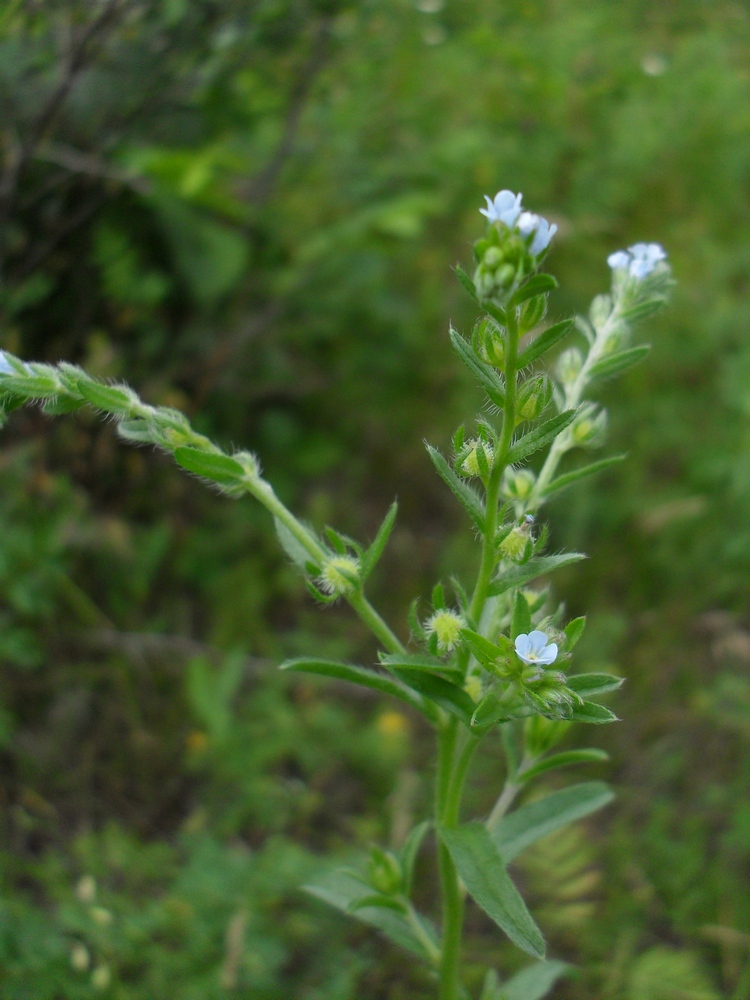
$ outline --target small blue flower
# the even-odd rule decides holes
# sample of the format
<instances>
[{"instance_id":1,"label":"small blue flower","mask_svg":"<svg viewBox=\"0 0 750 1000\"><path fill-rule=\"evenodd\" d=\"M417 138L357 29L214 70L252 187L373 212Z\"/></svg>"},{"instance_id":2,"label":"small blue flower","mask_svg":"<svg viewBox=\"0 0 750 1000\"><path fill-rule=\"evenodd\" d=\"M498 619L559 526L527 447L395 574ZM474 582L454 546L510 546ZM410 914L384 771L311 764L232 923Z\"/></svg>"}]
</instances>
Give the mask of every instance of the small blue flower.
<instances>
[{"instance_id":1,"label":"small blue flower","mask_svg":"<svg viewBox=\"0 0 750 1000\"><path fill-rule=\"evenodd\" d=\"M628 270L630 276L639 281L650 275L659 262L666 260L666 253L660 245L655 243L648 244L639 243L632 246L626 251L618 251L610 255L607 260L610 267L614 270Z\"/></svg>"},{"instance_id":2,"label":"small blue flower","mask_svg":"<svg viewBox=\"0 0 750 1000\"><path fill-rule=\"evenodd\" d=\"M543 631L535 630L528 634L520 634L515 641L515 650L520 659L529 664L537 664L548 666L554 662L558 654L558 647L556 643L549 643L547 635Z\"/></svg>"},{"instance_id":3,"label":"small blue flower","mask_svg":"<svg viewBox=\"0 0 750 1000\"><path fill-rule=\"evenodd\" d=\"M613 253L607 258L607 262L611 269L616 270L628 268L631 260L630 254L626 251L621 250Z\"/></svg>"},{"instance_id":4,"label":"small blue flower","mask_svg":"<svg viewBox=\"0 0 750 1000\"><path fill-rule=\"evenodd\" d=\"M633 258L630 267L630 274L638 280L641 280L651 273L658 263L666 259L666 253L660 245L655 243L648 244L640 243L630 246L629 251Z\"/></svg>"},{"instance_id":5,"label":"small blue flower","mask_svg":"<svg viewBox=\"0 0 750 1000\"><path fill-rule=\"evenodd\" d=\"M521 212L522 193L515 194L509 190L505 189L498 192L493 200L485 195L487 208L478 210L491 222L501 222L510 228L514 226Z\"/></svg>"},{"instance_id":6,"label":"small blue flower","mask_svg":"<svg viewBox=\"0 0 750 1000\"><path fill-rule=\"evenodd\" d=\"M533 213L523 212L518 220L518 230L525 239L534 232L534 236L529 248L532 255L536 256L547 248L558 227L554 224L550 226L548 220Z\"/></svg>"}]
</instances>

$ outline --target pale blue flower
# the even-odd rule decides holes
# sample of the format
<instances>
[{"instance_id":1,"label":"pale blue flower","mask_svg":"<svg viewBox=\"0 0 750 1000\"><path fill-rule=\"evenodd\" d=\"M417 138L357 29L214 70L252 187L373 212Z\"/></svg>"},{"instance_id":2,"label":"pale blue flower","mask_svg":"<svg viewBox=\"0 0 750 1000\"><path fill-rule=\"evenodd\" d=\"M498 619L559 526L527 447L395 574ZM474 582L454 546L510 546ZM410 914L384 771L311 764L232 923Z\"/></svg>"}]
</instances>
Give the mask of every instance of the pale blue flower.
<instances>
[{"instance_id":1,"label":"pale blue flower","mask_svg":"<svg viewBox=\"0 0 750 1000\"><path fill-rule=\"evenodd\" d=\"M558 654L558 647L556 643L549 643L547 635L543 631L535 630L528 634L520 634L515 641L515 650L520 659L529 664L537 664L547 666L554 662Z\"/></svg>"},{"instance_id":2,"label":"pale blue flower","mask_svg":"<svg viewBox=\"0 0 750 1000\"><path fill-rule=\"evenodd\" d=\"M610 267L614 270L628 270L630 276L640 281L652 273L657 264L666 259L666 253L660 245L655 243L648 244L639 243L632 246L626 251L621 250L610 255L607 260Z\"/></svg>"},{"instance_id":3,"label":"pale blue flower","mask_svg":"<svg viewBox=\"0 0 750 1000\"><path fill-rule=\"evenodd\" d=\"M532 255L536 256L547 248L558 227L554 224L550 226L548 220L533 213L523 212L519 217L517 225L520 233L525 239L534 232L534 236L529 248Z\"/></svg>"},{"instance_id":4,"label":"pale blue flower","mask_svg":"<svg viewBox=\"0 0 750 1000\"><path fill-rule=\"evenodd\" d=\"M638 243L628 249L633 258L630 264L630 274L638 280L641 280L651 273L658 263L666 259L666 253L660 245L655 243L648 244Z\"/></svg>"},{"instance_id":5,"label":"pale blue flower","mask_svg":"<svg viewBox=\"0 0 750 1000\"><path fill-rule=\"evenodd\" d=\"M514 226L521 212L522 193L515 194L508 189L499 191L493 200L485 195L487 208L478 210L491 222L501 222L510 228Z\"/></svg>"},{"instance_id":6,"label":"pale blue flower","mask_svg":"<svg viewBox=\"0 0 750 1000\"><path fill-rule=\"evenodd\" d=\"M12 375L17 373L8 360L4 351L0 350L0 374L8 374Z\"/></svg>"},{"instance_id":7,"label":"pale blue flower","mask_svg":"<svg viewBox=\"0 0 750 1000\"><path fill-rule=\"evenodd\" d=\"M615 270L628 268L631 260L630 254L626 251L622 250L613 253L607 258L607 262L611 269Z\"/></svg>"}]
</instances>

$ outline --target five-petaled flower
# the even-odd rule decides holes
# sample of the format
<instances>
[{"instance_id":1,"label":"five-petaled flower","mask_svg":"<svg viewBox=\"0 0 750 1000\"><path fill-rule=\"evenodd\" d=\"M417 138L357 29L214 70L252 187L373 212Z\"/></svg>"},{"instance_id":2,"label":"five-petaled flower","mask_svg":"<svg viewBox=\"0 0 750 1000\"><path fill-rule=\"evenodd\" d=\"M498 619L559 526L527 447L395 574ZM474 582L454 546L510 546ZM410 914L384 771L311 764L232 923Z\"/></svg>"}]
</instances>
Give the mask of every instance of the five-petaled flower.
<instances>
[{"instance_id":1,"label":"five-petaled flower","mask_svg":"<svg viewBox=\"0 0 750 1000\"><path fill-rule=\"evenodd\" d=\"M558 654L558 647L556 643L550 643L547 635L542 630L533 630L530 634L519 634L515 641L515 650L520 659L529 664L537 664L547 666L554 662Z\"/></svg>"},{"instance_id":2,"label":"five-petaled flower","mask_svg":"<svg viewBox=\"0 0 750 1000\"><path fill-rule=\"evenodd\" d=\"M648 276L660 262L666 260L666 252L658 243L637 243L625 250L618 251L610 255L607 260L610 267L614 270L627 270L632 277L639 281Z\"/></svg>"},{"instance_id":3,"label":"five-petaled flower","mask_svg":"<svg viewBox=\"0 0 750 1000\"><path fill-rule=\"evenodd\" d=\"M521 212L522 193L515 194L507 189L497 193L494 200L485 195L487 208L478 210L491 222L502 222L510 228L514 226Z\"/></svg>"},{"instance_id":4,"label":"five-petaled flower","mask_svg":"<svg viewBox=\"0 0 750 1000\"><path fill-rule=\"evenodd\" d=\"M545 218L530 212L523 212L519 217L517 226L521 234L526 238L534 234L529 249L532 255L536 256L548 247L551 240L558 228L555 224L551 225Z\"/></svg>"}]
</instances>

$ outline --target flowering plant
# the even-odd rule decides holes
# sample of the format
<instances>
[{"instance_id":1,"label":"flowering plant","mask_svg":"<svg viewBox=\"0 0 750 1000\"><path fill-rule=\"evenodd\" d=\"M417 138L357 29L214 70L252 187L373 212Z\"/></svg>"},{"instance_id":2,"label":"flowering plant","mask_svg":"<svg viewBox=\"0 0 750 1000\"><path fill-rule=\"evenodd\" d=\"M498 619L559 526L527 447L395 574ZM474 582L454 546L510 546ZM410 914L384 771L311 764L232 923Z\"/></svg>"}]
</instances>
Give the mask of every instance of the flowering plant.
<instances>
[{"instance_id":1,"label":"flowering plant","mask_svg":"<svg viewBox=\"0 0 750 1000\"><path fill-rule=\"evenodd\" d=\"M563 733L561 722L609 723L616 716L596 699L621 685L617 676L572 671L573 650L585 627L584 617L565 622L562 609L550 606L547 588L531 584L584 557L580 553L544 554L548 532L538 524L538 510L555 493L619 460L620 456L557 471L567 453L599 447L606 433L606 410L583 397L592 384L616 376L643 358L649 348L631 345L632 324L664 305L672 278L662 248L642 243L611 255L612 291L594 298L588 316L545 324L549 297L557 282L541 269L557 227L538 215L522 210L522 195L503 190L480 211L487 219L486 234L476 242L474 274L457 269L457 276L484 313L468 338L449 331L456 353L486 393L489 403L468 434L463 426L455 433L451 460L429 445L430 460L471 521L481 547L477 578L470 589L456 579L434 587L431 612L424 618L412 606L408 642L404 642L369 602L364 589L386 546L398 510L394 502L371 544L365 546L330 528L321 536L291 514L262 475L259 460L246 450L229 454L193 429L180 411L145 404L128 385L102 383L75 366L38 364L0 352L0 416L27 402L39 402L47 414L66 413L88 405L114 418L125 441L154 445L172 454L179 465L234 497L249 492L270 511L282 547L301 572L312 595L323 604L344 599L369 628L382 647L376 667L309 657L288 660L281 669L340 679L392 696L422 715L438 736L434 815L417 825L395 852L374 847L365 866L329 873L307 888L317 897L377 928L433 968L439 1000L466 997L460 966L465 895L471 896L513 942L537 961L504 983L493 969L487 971L480 1000L545 995L567 966L546 959L544 938L508 873L508 866L522 850L549 832L605 806L612 794L603 782L582 782L513 809L519 795L550 770L602 760L606 755L594 749L553 752ZM506 755L506 778L488 817L463 823L461 813L463 787L477 746L500 728ZM430 829L436 837L442 911L439 929L415 907L411 892L416 858ZM558 358L553 376L536 366L543 356L578 329L583 346L567 348ZM547 456L535 472L523 464L545 450Z\"/></svg>"}]
</instances>

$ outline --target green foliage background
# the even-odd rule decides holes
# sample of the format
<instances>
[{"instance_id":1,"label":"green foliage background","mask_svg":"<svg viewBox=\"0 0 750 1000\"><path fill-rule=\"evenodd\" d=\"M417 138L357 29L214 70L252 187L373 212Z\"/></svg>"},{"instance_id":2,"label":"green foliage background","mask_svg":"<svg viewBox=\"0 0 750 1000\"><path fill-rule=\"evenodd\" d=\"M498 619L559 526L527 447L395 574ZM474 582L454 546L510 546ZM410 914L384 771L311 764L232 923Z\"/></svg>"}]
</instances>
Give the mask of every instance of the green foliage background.
<instances>
[{"instance_id":1,"label":"green foliage background","mask_svg":"<svg viewBox=\"0 0 750 1000\"><path fill-rule=\"evenodd\" d=\"M654 347L648 362L609 391L611 452L628 450L628 462L565 495L549 512L554 546L586 549L593 558L562 575L557 587L573 613L590 612L582 657L593 666L613 663L630 679L617 707L625 722L601 735L620 797L605 819L544 840L518 871L556 954L581 968L553 994L563 1000L748 1000L750 996L750 754L750 338L750 11L738 2L407 0L139 0L7 2L0 12L0 343L27 359L80 362L95 375L128 379L151 403L181 406L213 438L256 450L279 493L309 520L370 538L395 493L402 513L372 594L391 619L441 574L475 565L471 539L423 453L422 438L440 445L478 403L449 350L448 319L465 329L474 317L449 270L469 258L483 195L509 186L561 227L549 265L561 282L552 307L560 317L581 309L608 282L607 253L643 238L664 243L679 283L672 308L648 330ZM338 856L399 835L429 794L428 747L417 721L349 691L275 675L274 662L301 652L370 657L368 638L343 609L316 610L282 556L261 510L209 494L157 455L125 448L91 418L51 421L32 411L14 415L0 450L0 685L1 803L0 992L9 1000L95 997L339 1000L430 997L430 981L381 942L297 891L330 850ZM473 916L469 955L516 961L489 925ZM489 806L499 777L489 756L472 795ZM432 892L428 857L423 872L425 904Z\"/></svg>"}]
</instances>

